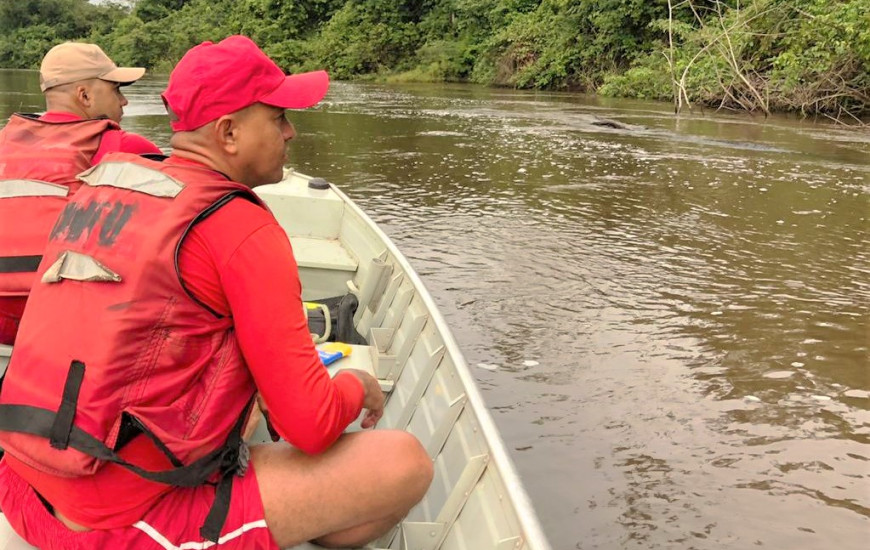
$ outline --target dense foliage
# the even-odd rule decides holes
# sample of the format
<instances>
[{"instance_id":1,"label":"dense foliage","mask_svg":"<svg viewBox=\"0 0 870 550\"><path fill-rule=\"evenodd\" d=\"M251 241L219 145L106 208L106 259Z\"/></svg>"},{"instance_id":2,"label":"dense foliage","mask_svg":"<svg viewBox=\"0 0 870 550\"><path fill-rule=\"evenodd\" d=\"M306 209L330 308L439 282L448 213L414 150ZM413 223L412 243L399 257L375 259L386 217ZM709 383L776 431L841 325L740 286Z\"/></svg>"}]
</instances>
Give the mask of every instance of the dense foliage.
<instances>
[{"instance_id":1,"label":"dense foliage","mask_svg":"<svg viewBox=\"0 0 870 550\"><path fill-rule=\"evenodd\" d=\"M0 65L8 67L36 67L45 50L61 40L89 40L100 44L118 62L167 71L192 44L240 32L252 37L289 72L325 67L337 78L386 78L425 81L467 81L492 85L589 91L607 95L673 100L677 110L696 103L748 110L795 110L807 113L824 113L843 120L870 117L870 0L133 0L93 4L85 0L0 0Z\"/></svg>"}]
</instances>

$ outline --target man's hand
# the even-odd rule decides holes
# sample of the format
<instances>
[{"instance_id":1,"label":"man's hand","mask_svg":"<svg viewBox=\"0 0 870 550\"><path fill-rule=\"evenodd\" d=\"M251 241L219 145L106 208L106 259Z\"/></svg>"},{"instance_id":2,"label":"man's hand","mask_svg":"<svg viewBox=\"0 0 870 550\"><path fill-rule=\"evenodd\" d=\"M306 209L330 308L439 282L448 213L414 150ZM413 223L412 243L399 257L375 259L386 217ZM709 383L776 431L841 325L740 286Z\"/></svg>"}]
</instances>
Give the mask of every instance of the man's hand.
<instances>
[{"instance_id":1,"label":"man's hand","mask_svg":"<svg viewBox=\"0 0 870 550\"><path fill-rule=\"evenodd\" d=\"M361 423L361 427L365 429L374 427L383 415L384 410L385 398L377 379L367 372L356 369L343 369L347 372L354 374L361 381L364 388L364 395L363 408L368 409Z\"/></svg>"}]
</instances>

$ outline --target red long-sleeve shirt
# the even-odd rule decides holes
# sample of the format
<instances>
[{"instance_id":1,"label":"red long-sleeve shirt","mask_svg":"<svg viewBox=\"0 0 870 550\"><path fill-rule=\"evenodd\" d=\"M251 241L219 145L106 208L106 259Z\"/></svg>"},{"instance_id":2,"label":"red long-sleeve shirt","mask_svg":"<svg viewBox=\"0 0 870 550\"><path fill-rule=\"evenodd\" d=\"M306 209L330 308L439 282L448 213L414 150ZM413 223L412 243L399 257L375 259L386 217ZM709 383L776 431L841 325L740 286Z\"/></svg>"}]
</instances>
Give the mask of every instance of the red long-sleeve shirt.
<instances>
[{"instance_id":1,"label":"red long-sleeve shirt","mask_svg":"<svg viewBox=\"0 0 870 550\"><path fill-rule=\"evenodd\" d=\"M194 227L183 243L179 258L180 271L188 289L201 300L219 313L232 316L238 340L246 361L269 412L271 423L282 437L304 452L315 454L328 448L361 411L364 394L363 386L355 376L345 373L330 379L314 348L302 308L301 289L297 268L287 236L270 213L244 199L235 199ZM8 464L69 520L93 528L111 528L133 524L171 487L143 479L115 464L107 464L93 476L80 478L62 478L42 473L7 455ZM168 459L141 435L123 448L120 455L149 469L169 469ZM166 162L188 162L173 158Z\"/></svg>"}]
</instances>

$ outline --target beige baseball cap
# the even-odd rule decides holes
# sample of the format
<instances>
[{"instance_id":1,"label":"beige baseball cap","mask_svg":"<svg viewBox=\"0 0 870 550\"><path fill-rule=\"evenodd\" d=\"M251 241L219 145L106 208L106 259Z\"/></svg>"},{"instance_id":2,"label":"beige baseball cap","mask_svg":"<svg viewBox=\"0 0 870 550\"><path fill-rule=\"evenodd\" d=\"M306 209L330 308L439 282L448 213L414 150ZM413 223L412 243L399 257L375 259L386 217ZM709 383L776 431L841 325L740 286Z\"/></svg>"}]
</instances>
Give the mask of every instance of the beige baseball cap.
<instances>
[{"instance_id":1,"label":"beige baseball cap","mask_svg":"<svg viewBox=\"0 0 870 550\"><path fill-rule=\"evenodd\" d=\"M143 76L145 72L145 68L134 68L118 67L103 51L100 47L94 44L71 42L67 42L55 46L44 56L40 69L40 87L43 92L52 87L93 78L124 84L131 84Z\"/></svg>"}]
</instances>

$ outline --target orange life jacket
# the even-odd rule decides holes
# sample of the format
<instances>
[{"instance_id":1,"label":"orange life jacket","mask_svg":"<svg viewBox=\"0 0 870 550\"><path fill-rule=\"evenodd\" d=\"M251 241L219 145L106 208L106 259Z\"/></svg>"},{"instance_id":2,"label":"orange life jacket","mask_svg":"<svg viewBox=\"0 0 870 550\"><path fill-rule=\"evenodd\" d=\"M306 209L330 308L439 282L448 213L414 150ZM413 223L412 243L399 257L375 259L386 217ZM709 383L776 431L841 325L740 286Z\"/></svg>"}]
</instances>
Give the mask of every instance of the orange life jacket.
<instances>
[{"instance_id":1,"label":"orange life jacket","mask_svg":"<svg viewBox=\"0 0 870 550\"><path fill-rule=\"evenodd\" d=\"M34 115L13 114L8 123L0 132L0 297L26 297L34 281L36 271L51 228L72 193L82 184L75 176L89 167L106 131L120 127L109 119L95 119L66 122L48 122L37 119Z\"/></svg>"},{"instance_id":2,"label":"orange life jacket","mask_svg":"<svg viewBox=\"0 0 870 550\"><path fill-rule=\"evenodd\" d=\"M176 266L181 243L192 227L235 196L263 205L250 189L206 168L159 163L129 154L112 152L93 168L79 176L86 182L64 209L53 228L25 314L0 397L0 444L7 452L36 469L58 476L91 475L107 461L117 462L146 478L179 486L198 486L222 471L224 496L229 499L229 474L244 466L246 448L241 440L241 429L256 390L237 342L231 319L220 315L198 301L186 289ZM177 468L162 472L148 472L121 459L115 452L140 432L151 438ZM212 525L202 534L215 541L222 524Z\"/></svg>"}]
</instances>

